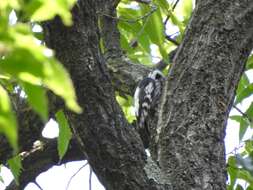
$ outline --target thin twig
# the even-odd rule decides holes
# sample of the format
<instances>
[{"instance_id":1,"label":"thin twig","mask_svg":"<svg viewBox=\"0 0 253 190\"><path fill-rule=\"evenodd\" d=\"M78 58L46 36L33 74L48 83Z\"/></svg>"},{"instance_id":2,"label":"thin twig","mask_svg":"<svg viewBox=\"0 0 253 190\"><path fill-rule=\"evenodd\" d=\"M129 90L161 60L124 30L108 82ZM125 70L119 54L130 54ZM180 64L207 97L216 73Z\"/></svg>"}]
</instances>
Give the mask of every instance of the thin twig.
<instances>
[{"instance_id":1,"label":"thin twig","mask_svg":"<svg viewBox=\"0 0 253 190\"><path fill-rule=\"evenodd\" d=\"M165 38L169 41L173 43L174 45L179 46L180 45L179 42L178 42L170 36L168 35L166 35Z\"/></svg>"},{"instance_id":2,"label":"thin twig","mask_svg":"<svg viewBox=\"0 0 253 190\"><path fill-rule=\"evenodd\" d=\"M174 10L179 2L179 0L177 0L174 4L172 8L172 10Z\"/></svg>"},{"instance_id":3,"label":"thin twig","mask_svg":"<svg viewBox=\"0 0 253 190\"><path fill-rule=\"evenodd\" d=\"M154 5L152 5L151 8L151 10L147 13L142 16L139 17L135 19L130 20L132 19L127 19L123 18L115 17L111 15L109 15L105 13L98 12L98 14L103 16L111 18L117 20L130 23L135 23L139 21L139 20L143 20L145 19L154 13L157 9L158 8Z\"/></svg>"},{"instance_id":4,"label":"thin twig","mask_svg":"<svg viewBox=\"0 0 253 190\"><path fill-rule=\"evenodd\" d=\"M32 182L41 190L43 190L43 189L36 181Z\"/></svg>"},{"instance_id":5,"label":"thin twig","mask_svg":"<svg viewBox=\"0 0 253 190\"><path fill-rule=\"evenodd\" d=\"M242 111L235 105L232 106L244 117L247 118L250 123L252 122L252 120L248 114L243 112L244 111Z\"/></svg>"},{"instance_id":6,"label":"thin twig","mask_svg":"<svg viewBox=\"0 0 253 190\"><path fill-rule=\"evenodd\" d=\"M164 60L161 60L156 64L155 65L153 68L153 69L157 69L162 71L164 69L168 66L168 62L167 64ZM177 48L173 50L169 53L168 57L169 55L169 61L172 63L176 53L178 49L179 48Z\"/></svg>"},{"instance_id":7,"label":"thin twig","mask_svg":"<svg viewBox=\"0 0 253 190\"><path fill-rule=\"evenodd\" d=\"M143 16L141 17L143 21L143 23L142 27L138 33L137 32L136 36L134 40L133 39L130 45L131 47L135 47L135 46L137 43L137 39L140 37L144 30L146 26L148 19L152 14L153 13L157 10L157 7L155 5L151 5L152 8L151 11L146 14L145 13L145 17Z\"/></svg>"},{"instance_id":8,"label":"thin twig","mask_svg":"<svg viewBox=\"0 0 253 190\"><path fill-rule=\"evenodd\" d=\"M167 23L171 15L171 11L167 16L165 20L164 25L166 26ZM179 0L177 0L172 7L172 10L173 12L179 2Z\"/></svg>"},{"instance_id":9,"label":"thin twig","mask_svg":"<svg viewBox=\"0 0 253 190\"><path fill-rule=\"evenodd\" d=\"M232 154L236 154L238 150L242 148L244 146L245 142L244 140L243 142L233 149L233 150L226 154L226 156Z\"/></svg>"},{"instance_id":10,"label":"thin twig","mask_svg":"<svg viewBox=\"0 0 253 190\"><path fill-rule=\"evenodd\" d=\"M237 110L242 116L243 117L247 118L249 122L252 122L252 119L249 117L251 116L249 116L240 109L235 105L233 105L233 108ZM236 154L237 151L244 146L246 141L242 141L241 143L230 152L225 155L233 154Z\"/></svg>"},{"instance_id":11,"label":"thin twig","mask_svg":"<svg viewBox=\"0 0 253 190\"><path fill-rule=\"evenodd\" d=\"M152 16L151 15L150 13L148 17L146 17L142 20L144 20L144 22L140 31L137 33L136 38L137 40L142 33L143 33L144 29L146 26L149 16ZM153 13L153 12L152 11L152 13Z\"/></svg>"},{"instance_id":12,"label":"thin twig","mask_svg":"<svg viewBox=\"0 0 253 190\"><path fill-rule=\"evenodd\" d=\"M72 175L67 184L66 189L67 190L68 190L70 184L72 180L82 169L88 165L88 162L86 163L81 167Z\"/></svg>"},{"instance_id":13,"label":"thin twig","mask_svg":"<svg viewBox=\"0 0 253 190\"><path fill-rule=\"evenodd\" d=\"M149 0L133 0L139 3L148 4L152 2Z\"/></svg>"},{"instance_id":14,"label":"thin twig","mask_svg":"<svg viewBox=\"0 0 253 190\"><path fill-rule=\"evenodd\" d=\"M90 165L89 181L89 190L92 190L92 169Z\"/></svg>"}]
</instances>

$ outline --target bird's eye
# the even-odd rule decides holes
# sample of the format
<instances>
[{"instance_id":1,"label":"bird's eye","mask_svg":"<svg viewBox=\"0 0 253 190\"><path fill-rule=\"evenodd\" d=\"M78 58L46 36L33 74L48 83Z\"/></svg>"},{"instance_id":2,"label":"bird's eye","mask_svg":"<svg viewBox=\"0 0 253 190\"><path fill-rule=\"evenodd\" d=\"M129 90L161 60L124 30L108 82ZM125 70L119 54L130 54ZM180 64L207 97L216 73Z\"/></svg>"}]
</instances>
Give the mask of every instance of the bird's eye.
<instances>
[{"instance_id":1,"label":"bird's eye","mask_svg":"<svg viewBox=\"0 0 253 190\"><path fill-rule=\"evenodd\" d=\"M156 74L155 79L161 79L163 77L159 74Z\"/></svg>"}]
</instances>

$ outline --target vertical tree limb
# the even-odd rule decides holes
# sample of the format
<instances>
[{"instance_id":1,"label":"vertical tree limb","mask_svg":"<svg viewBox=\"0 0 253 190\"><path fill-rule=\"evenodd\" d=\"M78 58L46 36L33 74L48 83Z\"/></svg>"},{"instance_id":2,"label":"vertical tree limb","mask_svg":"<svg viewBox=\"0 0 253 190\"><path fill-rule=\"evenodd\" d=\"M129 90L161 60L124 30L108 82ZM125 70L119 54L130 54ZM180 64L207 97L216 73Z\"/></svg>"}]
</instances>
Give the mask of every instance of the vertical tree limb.
<instances>
[{"instance_id":1,"label":"vertical tree limb","mask_svg":"<svg viewBox=\"0 0 253 190\"><path fill-rule=\"evenodd\" d=\"M174 189L226 189L225 147L224 142L226 122L234 99L236 87L244 69L246 61L253 47L253 1L233 1L225 0L219 1L209 0L207 1L198 1L185 35L184 39L178 51L170 71L163 100L159 123L159 144L158 153L159 163L165 176L173 182Z\"/></svg>"}]
</instances>

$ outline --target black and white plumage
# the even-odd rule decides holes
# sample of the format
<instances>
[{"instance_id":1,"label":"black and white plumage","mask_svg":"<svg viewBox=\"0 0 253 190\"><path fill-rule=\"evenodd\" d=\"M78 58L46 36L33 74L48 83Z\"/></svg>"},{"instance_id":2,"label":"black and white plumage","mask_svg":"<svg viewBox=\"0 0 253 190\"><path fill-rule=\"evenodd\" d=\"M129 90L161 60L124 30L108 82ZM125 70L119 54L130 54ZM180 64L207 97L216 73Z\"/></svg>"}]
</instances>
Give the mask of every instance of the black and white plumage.
<instances>
[{"instance_id":1,"label":"black and white plumage","mask_svg":"<svg viewBox=\"0 0 253 190\"><path fill-rule=\"evenodd\" d=\"M152 111L156 111L158 101L159 101L161 96L164 77L161 71L157 70L154 70L145 78L141 81L139 83L135 91L134 98L134 103L135 113L137 120L137 129L142 139L143 143L146 149L148 146L150 137L150 133L148 123L148 118Z\"/></svg>"}]
</instances>

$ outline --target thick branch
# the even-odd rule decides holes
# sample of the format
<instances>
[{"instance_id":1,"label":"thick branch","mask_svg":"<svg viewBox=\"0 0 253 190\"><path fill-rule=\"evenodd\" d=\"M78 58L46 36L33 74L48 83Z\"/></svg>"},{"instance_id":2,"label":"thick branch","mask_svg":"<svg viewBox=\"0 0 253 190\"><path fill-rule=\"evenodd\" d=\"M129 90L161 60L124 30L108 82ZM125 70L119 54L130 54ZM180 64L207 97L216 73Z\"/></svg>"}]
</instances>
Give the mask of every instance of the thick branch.
<instances>
[{"instance_id":1,"label":"thick branch","mask_svg":"<svg viewBox=\"0 0 253 190\"><path fill-rule=\"evenodd\" d=\"M22 164L23 168L20 179L19 178L20 184L18 187L14 181L5 189L8 190L17 190L24 189L26 185L30 182L34 182L37 176L41 173L50 169L53 165L57 165L66 163L72 161L84 160L85 156L80 152L79 146L75 140L71 140L68 151L62 160L59 163L59 158L57 150L57 140L56 139L52 140L48 140L41 142L41 145L35 147L28 152L24 152L22 153L23 157Z\"/></svg>"},{"instance_id":2,"label":"thick branch","mask_svg":"<svg viewBox=\"0 0 253 190\"><path fill-rule=\"evenodd\" d=\"M18 131L18 137L19 141L18 142L20 151L27 151L31 149L33 145L33 143L41 137L41 132L44 126L44 124L37 114L34 112L24 99L19 97L15 94L16 95L12 95L12 100L18 121L19 128ZM0 137L0 153L1 151L0 158L0 162L4 164L5 164L7 160L13 156L13 152L6 138L2 135Z\"/></svg>"},{"instance_id":3,"label":"thick branch","mask_svg":"<svg viewBox=\"0 0 253 190\"><path fill-rule=\"evenodd\" d=\"M144 77L148 75L152 68L149 68L145 66L138 64L134 64L122 56L123 57L113 59L109 59L107 62L107 67L109 68L109 72L111 76L115 90L120 92L120 93L124 95L125 94L133 96L136 87L139 81L143 79Z\"/></svg>"}]
</instances>

